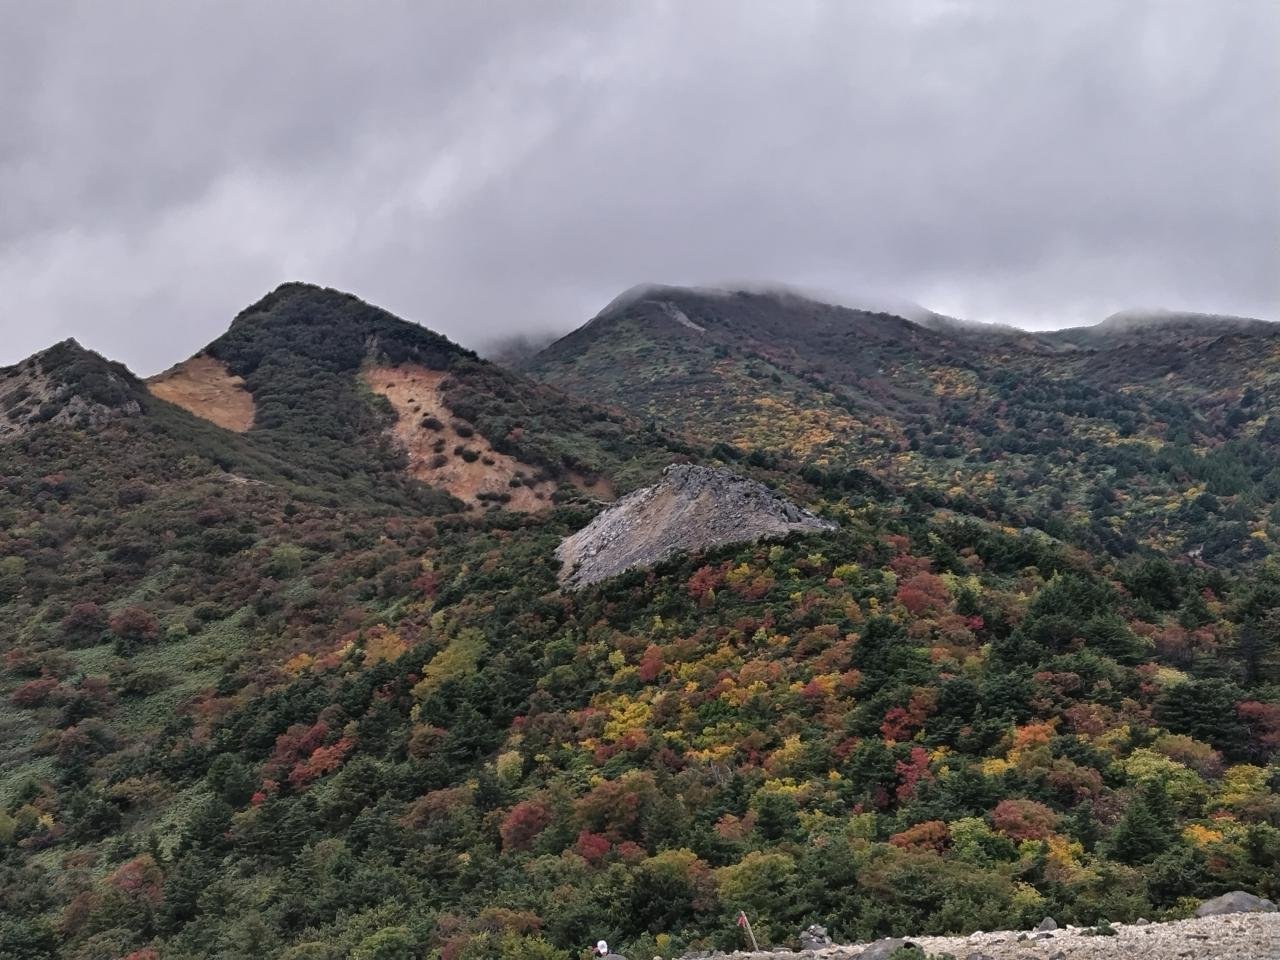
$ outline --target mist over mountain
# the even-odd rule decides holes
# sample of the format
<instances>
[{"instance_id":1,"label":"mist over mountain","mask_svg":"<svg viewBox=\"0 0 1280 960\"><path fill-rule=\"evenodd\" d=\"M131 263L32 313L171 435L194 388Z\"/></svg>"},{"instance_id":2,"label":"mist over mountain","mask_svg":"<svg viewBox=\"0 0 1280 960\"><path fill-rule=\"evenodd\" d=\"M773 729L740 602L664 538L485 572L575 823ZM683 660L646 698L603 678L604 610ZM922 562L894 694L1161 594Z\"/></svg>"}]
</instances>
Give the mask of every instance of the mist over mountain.
<instances>
[{"instance_id":1,"label":"mist over mountain","mask_svg":"<svg viewBox=\"0 0 1280 960\"><path fill-rule=\"evenodd\" d=\"M563 333L546 332L538 334L516 334L490 339L476 346L477 352L486 359L505 367L519 367L546 347L561 337Z\"/></svg>"},{"instance_id":2,"label":"mist over mountain","mask_svg":"<svg viewBox=\"0 0 1280 960\"><path fill-rule=\"evenodd\" d=\"M1268 321L1228 315L1157 309L1134 309L1115 312L1093 326L1062 329L1053 333L1049 339L1085 346L1158 338L1208 338L1226 335L1250 335L1269 337L1276 331L1276 323Z\"/></svg>"},{"instance_id":3,"label":"mist over mountain","mask_svg":"<svg viewBox=\"0 0 1280 960\"><path fill-rule=\"evenodd\" d=\"M683 960L1196 960L1280 957L1280 64L1280 6L1273 1L1037 4L1006 0L379 3L86 3L4 3L0 51L0 960Z\"/></svg>"}]
</instances>

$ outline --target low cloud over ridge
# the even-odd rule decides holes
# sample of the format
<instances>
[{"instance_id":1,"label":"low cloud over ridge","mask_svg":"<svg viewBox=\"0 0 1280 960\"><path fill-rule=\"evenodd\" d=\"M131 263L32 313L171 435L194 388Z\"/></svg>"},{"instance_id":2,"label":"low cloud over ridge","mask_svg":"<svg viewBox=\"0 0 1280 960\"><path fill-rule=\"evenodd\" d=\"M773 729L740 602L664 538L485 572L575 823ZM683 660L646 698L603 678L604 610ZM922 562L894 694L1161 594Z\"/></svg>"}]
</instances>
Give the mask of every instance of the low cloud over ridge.
<instances>
[{"instance_id":1,"label":"low cloud over ridge","mask_svg":"<svg viewBox=\"0 0 1280 960\"><path fill-rule=\"evenodd\" d=\"M944 313L1033 327L1089 322L1133 304L1280 317L1280 65L1280 13L1272 2L1068 5L923 1L879 6L841 3L429 4L247 3L0 3L0 287L6 294L0 364L70 335L149 374L211 340L240 308L282 280L298 278L344 288L470 344L510 333L570 328L639 279L676 283L787 282L840 297L912 298Z\"/></svg>"}]
</instances>

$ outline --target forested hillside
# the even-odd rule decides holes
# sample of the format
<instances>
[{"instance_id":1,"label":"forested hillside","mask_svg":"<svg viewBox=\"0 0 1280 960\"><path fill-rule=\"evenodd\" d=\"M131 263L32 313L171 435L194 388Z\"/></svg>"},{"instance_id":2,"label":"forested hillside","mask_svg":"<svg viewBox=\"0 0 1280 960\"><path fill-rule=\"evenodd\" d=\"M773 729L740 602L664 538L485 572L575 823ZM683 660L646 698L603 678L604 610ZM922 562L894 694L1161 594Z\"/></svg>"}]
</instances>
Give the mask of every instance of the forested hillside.
<instances>
[{"instance_id":1,"label":"forested hillside","mask_svg":"<svg viewBox=\"0 0 1280 960\"><path fill-rule=\"evenodd\" d=\"M1199 337L1158 359L1128 341L1115 353L936 332L901 319L748 295L741 315L687 292L624 303L532 362L543 386L346 295L293 283L249 308L176 379L177 406L121 368L73 347L0 378L0 595L0 958L562 959L603 937L634 958L743 945L734 918L745 909L763 943L786 944L805 923L822 922L836 938L1018 927L1051 913L1063 924L1184 916L1197 898L1233 889L1280 895L1280 564L1276 560L1276 340L1266 331ZM723 465L785 491L836 528L770 544L726 546L566 593L557 584L556 545L589 522L606 496L650 482L679 460ZM400 440L408 417L446 460L512 462L545 496L521 511L499 496L464 499L435 485ZM431 414L413 397L383 393L387 372L408 370L435 389ZM252 411L227 429L200 411L212 396Z\"/></svg>"},{"instance_id":2,"label":"forested hillside","mask_svg":"<svg viewBox=\"0 0 1280 960\"><path fill-rule=\"evenodd\" d=\"M1014 337L998 329L952 323L933 330L897 317L824 304L788 293L712 292L660 287L634 290L584 326L525 363L525 369L545 382L616 405L664 428L724 444L721 453L816 470L860 469L918 498L1017 527L1032 526L1103 556L1130 555L1144 547L1172 556L1190 554L1227 566L1262 558L1276 547L1271 531L1280 514L1280 327L1272 323L1174 313L1129 326L1112 321L1082 330Z\"/></svg>"}]
</instances>

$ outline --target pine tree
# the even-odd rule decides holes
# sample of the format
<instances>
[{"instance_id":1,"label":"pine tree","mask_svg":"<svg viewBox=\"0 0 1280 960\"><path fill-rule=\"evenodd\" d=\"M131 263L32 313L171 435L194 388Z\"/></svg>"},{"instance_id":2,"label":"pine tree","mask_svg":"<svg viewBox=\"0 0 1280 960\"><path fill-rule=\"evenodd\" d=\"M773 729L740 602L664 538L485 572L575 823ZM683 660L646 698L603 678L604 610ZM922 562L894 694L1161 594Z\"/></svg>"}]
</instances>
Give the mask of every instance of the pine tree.
<instances>
[{"instance_id":1,"label":"pine tree","mask_svg":"<svg viewBox=\"0 0 1280 960\"><path fill-rule=\"evenodd\" d=\"M1155 781L1147 784L1126 810L1107 842L1108 853L1113 858L1129 864L1147 863L1166 851L1173 844L1176 834L1175 817L1163 782Z\"/></svg>"},{"instance_id":2,"label":"pine tree","mask_svg":"<svg viewBox=\"0 0 1280 960\"><path fill-rule=\"evenodd\" d=\"M1209 743L1231 758L1239 757L1244 749L1247 741L1246 731L1237 717L1236 705L1244 696L1240 688L1224 679L1211 677L1184 682L1172 687L1163 694L1155 705L1155 717L1157 722L1174 732L1184 734Z\"/></svg>"},{"instance_id":3,"label":"pine tree","mask_svg":"<svg viewBox=\"0 0 1280 960\"><path fill-rule=\"evenodd\" d=\"M1261 618L1248 620L1240 627L1237 639L1236 650L1240 659L1244 684L1250 687L1256 684L1280 682L1280 608L1269 609Z\"/></svg>"}]
</instances>

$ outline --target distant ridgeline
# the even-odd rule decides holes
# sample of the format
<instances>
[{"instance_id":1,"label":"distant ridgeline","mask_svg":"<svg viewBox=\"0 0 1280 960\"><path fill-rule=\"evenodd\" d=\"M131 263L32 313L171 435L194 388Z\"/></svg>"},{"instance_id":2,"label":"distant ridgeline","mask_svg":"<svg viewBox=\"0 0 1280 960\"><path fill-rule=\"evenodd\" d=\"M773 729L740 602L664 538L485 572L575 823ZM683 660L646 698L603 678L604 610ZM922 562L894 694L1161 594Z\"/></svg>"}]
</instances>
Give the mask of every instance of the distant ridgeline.
<instances>
[{"instance_id":1,"label":"distant ridgeline","mask_svg":"<svg viewBox=\"0 0 1280 960\"><path fill-rule=\"evenodd\" d=\"M1275 548L1270 529L1280 497L1280 324L1203 314L1135 312L1115 315L1097 326L1039 334L954 320L917 308L918 323L894 316L819 303L791 293L731 292L645 286L619 299L591 322L524 362L522 369L547 383L615 405L672 432L720 444L715 452L727 459L788 467L825 489L840 488L852 469L934 507L947 507L1016 528L1031 526L1094 553L1118 556L1149 549L1168 556L1192 554L1225 566L1263 558Z\"/></svg>"},{"instance_id":2,"label":"distant ridgeline","mask_svg":"<svg viewBox=\"0 0 1280 960\"><path fill-rule=\"evenodd\" d=\"M1279 338L1270 324L1178 315L1046 335L835 307L793 295L641 288L511 371L344 293L289 283L246 310L207 348L149 381L68 341L0 372L0 958L398 958L567 960L601 937L632 958L747 946L734 919L744 910L762 947L795 946L797 932L820 923L838 943L935 933L1178 918L1223 891L1280 895L1280 564L1274 559L1280 508Z\"/></svg>"}]
</instances>

